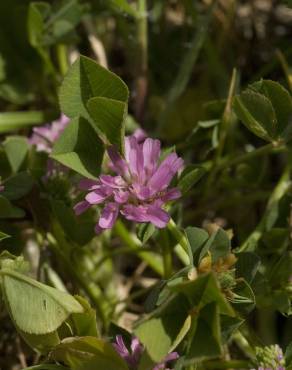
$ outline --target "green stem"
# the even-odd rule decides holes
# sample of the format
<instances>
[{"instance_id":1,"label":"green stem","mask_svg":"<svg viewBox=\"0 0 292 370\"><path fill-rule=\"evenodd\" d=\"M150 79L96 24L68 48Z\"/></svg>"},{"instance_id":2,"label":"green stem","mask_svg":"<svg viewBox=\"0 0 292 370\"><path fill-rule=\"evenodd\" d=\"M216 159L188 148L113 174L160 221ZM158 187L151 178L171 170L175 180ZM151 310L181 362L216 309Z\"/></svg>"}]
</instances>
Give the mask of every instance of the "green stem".
<instances>
[{"instance_id":1,"label":"green stem","mask_svg":"<svg viewBox=\"0 0 292 370\"><path fill-rule=\"evenodd\" d=\"M184 263L182 264L188 265L190 264L188 252L189 249L188 242L185 236L179 229L173 219L170 219L170 220L167 226L172 235L174 236L178 243L174 250L179 259Z\"/></svg>"},{"instance_id":2,"label":"green stem","mask_svg":"<svg viewBox=\"0 0 292 370\"><path fill-rule=\"evenodd\" d=\"M218 361L215 360L206 362L203 365L205 370L206 369L248 369L251 365L249 361L239 360L238 360Z\"/></svg>"},{"instance_id":3,"label":"green stem","mask_svg":"<svg viewBox=\"0 0 292 370\"><path fill-rule=\"evenodd\" d=\"M271 308L262 308L257 312L258 334L260 338L264 338L264 343L265 345L269 345L273 344L277 342L277 328L276 319L277 319L275 310Z\"/></svg>"},{"instance_id":4,"label":"green stem","mask_svg":"<svg viewBox=\"0 0 292 370\"><path fill-rule=\"evenodd\" d=\"M247 357L251 359L252 361L255 357L255 353L254 349L249 342L241 332L242 331L237 330L232 336L232 338L233 340L245 355Z\"/></svg>"},{"instance_id":5,"label":"green stem","mask_svg":"<svg viewBox=\"0 0 292 370\"><path fill-rule=\"evenodd\" d=\"M276 221L273 216L273 212L277 217L277 211L275 214L275 209L279 201L290 187L290 168L288 165L285 169L269 199L265 212L261 220L254 231L250 235L245 241L238 249L237 252L250 251L254 251L258 242L262 236L262 235L266 229L272 227L275 221Z\"/></svg>"},{"instance_id":6,"label":"green stem","mask_svg":"<svg viewBox=\"0 0 292 370\"><path fill-rule=\"evenodd\" d=\"M274 143L270 143L265 145L250 152L246 153L234 158L223 160L222 161L222 162L218 164L217 169L220 170L236 165L240 163L248 161L256 157L265 155L275 150L278 152L278 151L282 151L286 149L285 145L284 144Z\"/></svg>"},{"instance_id":7,"label":"green stem","mask_svg":"<svg viewBox=\"0 0 292 370\"><path fill-rule=\"evenodd\" d=\"M68 69L69 63L68 65L68 61L67 50L66 45L62 44L58 44L57 47L57 55L59 67L60 71L63 77L65 75Z\"/></svg>"},{"instance_id":8,"label":"green stem","mask_svg":"<svg viewBox=\"0 0 292 370\"><path fill-rule=\"evenodd\" d=\"M137 248L141 248L143 247L141 242L130 233L124 225L121 220L118 220L115 225L114 227L114 231L128 247L137 253ZM139 257L147 263L155 272L161 276L163 276L163 265L162 258L155 253L153 252L148 251L144 251L144 252L139 253Z\"/></svg>"},{"instance_id":9,"label":"green stem","mask_svg":"<svg viewBox=\"0 0 292 370\"><path fill-rule=\"evenodd\" d=\"M289 85L290 91L292 91L292 74L289 66L285 57L283 53L278 49L277 51L276 49L276 55L281 64L283 70L285 74L288 85Z\"/></svg>"},{"instance_id":10,"label":"green stem","mask_svg":"<svg viewBox=\"0 0 292 370\"><path fill-rule=\"evenodd\" d=\"M237 77L237 73L236 69L233 69L230 85L226 104L222 118L220 134L219 142L216 154L216 161L219 161L223 153L227 135L232 118L232 99L234 95L236 84Z\"/></svg>"},{"instance_id":11,"label":"green stem","mask_svg":"<svg viewBox=\"0 0 292 370\"><path fill-rule=\"evenodd\" d=\"M20 111L16 112L6 112L0 113L0 133L4 133L9 132L23 128L29 127L42 124L45 122L57 117L57 114L52 114L41 111Z\"/></svg>"},{"instance_id":12,"label":"green stem","mask_svg":"<svg viewBox=\"0 0 292 370\"><path fill-rule=\"evenodd\" d=\"M167 231L164 229L162 229L161 232L161 237L162 241L161 245L162 249L163 265L164 269L164 278L167 279L171 277L172 273L172 255L169 243L169 240Z\"/></svg>"}]
</instances>

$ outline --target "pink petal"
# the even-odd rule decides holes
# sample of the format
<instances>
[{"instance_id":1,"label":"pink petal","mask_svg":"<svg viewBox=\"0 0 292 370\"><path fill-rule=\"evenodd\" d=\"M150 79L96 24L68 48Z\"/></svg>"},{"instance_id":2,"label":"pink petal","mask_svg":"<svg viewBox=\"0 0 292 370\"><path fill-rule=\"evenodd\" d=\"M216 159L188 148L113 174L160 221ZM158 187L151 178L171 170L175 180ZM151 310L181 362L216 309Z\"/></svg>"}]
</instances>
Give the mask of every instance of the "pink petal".
<instances>
[{"instance_id":1,"label":"pink petal","mask_svg":"<svg viewBox=\"0 0 292 370\"><path fill-rule=\"evenodd\" d=\"M117 218L119 210L119 205L116 203L108 203L103 210L100 217L99 222L99 226L103 229L108 229L112 228Z\"/></svg>"},{"instance_id":2,"label":"pink petal","mask_svg":"<svg viewBox=\"0 0 292 370\"><path fill-rule=\"evenodd\" d=\"M183 166L183 160L176 155L176 153L170 153L160 165L148 182L148 186L157 191L160 191L166 189L173 177Z\"/></svg>"},{"instance_id":3,"label":"pink petal","mask_svg":"<svg viewBox=\"0 0 292 370\"><path fill-rule=\"evenodd\" d=\"M152 205L146 207L147 216L146 217L148 222L150 222L155 226L159 228L165 228L170 219L170 217L168 213L160 208Z\"/></svg>"},{"instance_id":4,"label":"pink petal","mask_svg":"<svg viewBox=\"0 0 292 370\"><path fill-rule=\"evenodd\" d=\"M128 166L126 162L120 155L116 149L116 148L112 146L107 149L107 151L109 156L112 162L113 167L115 171L116 172L122 176L128 177L129 175L129 171Z\"/></svg>"},{"instance_id":5,"label":"pink petal","mask_svg":"<svg viewBox=\"0 0 292 370\"><path fill-rule=\"evenodd\" d=\"M75 208L73 208L76 215L79 215L86 211L91 205L86 201L82 201L78 203L73 207Z\"/></svg>"},{"instance_id":6,"label":"pink petal","mask_svg":"<svg viewBox=\"0 0 292 370\"><path fill-rule=\"evenodd\" d=\"M121 335L117 335L116 338L116 343L113 343L113 345L117 351L122 357L125 356L129 355L129 352L127 348Z\"/></svg>"},{"instance_id":7,"label":"pink petal","mask_svg":"<svg viewBox=\"0 0 292 370\"><path fill-rule=\"evenodd\" d=\"M100 188L100 182L96 180L86 179L81 179L78 185L80 189L85 190L93 190L98 188L99 186Z\"/></svg>"},{"instance_id":8,"label":"pink petal","mask_svg":"<svg viewBox=\"0 0 292 370\"><path fill-rule=\"evenodd\" d=\"M161 370L166 369L167 363L168 362L173 361L179 358L179 356L177 352L171 352L165 357L163 361L154 367L153 370Z\"/></svg>"},{"instance_id":9,"label":"pink petal","mask_svg":"<svg viewBox=\"0 0 292 370\"><path fill-rule=\"evenodd\" d=\"M164 202L164 203L168 201L174 200L180 198L182 194L181 195L181 191L177 188L173 188L169 190L165 192L166 193L159 198Z\"/></svg>"},{"instance_id":10,"label":"pink petal","mask_svg":"<svg viewBox=\"0 0 292 370\"><path fill-rule=\"evenodd\" d=\"M153 172L157 168L157 164L160 156L160 142L161 141L148 138L144 141L143 147L144 165L145 171L148 177L152 176Z\"/></svg>"},{"instance_id":11,"label":"pink petal","mask_svg":"<svg viewBox=\"0 0 292 370\"><path fill-rule=\"evenodd\" d=\"M95 232L98 236L100 234L105 230L101 228L98 223L95 225Z\"/></svg>"},{"instance_id":12,"label":"pink petal","mask_svg":"<svg viewBox=\"0 0 292 370\"><path fill-rule=\"evenodd\" d=\"M59 124L64 127L70 122L70 120L66 115L62 113L59 119Z\"/></svg>"},{"instance_id":13,"label":"pink petal","mask_svg":"<svg viewBox=\"0 0 292 370\"><path fill-rule=\"evenodd\" d=\"M104 184L112 188L121 188L127 186L126 182L125 182L121 176L115 176L105 175L101 175L100 177L100 181Z\"/></svg>"},{"instance_id":14,"label":"pink petal","mask_svg":"<svg viewBox=\"0 0 292 370\"><path fill-rule=\"evenodd\" d=\"M150 188L136 183L134 183L132 187L132 192L136 198L137 197L140 200L145 200L151 197L152 193Z\"/></svg>"},{"instance_id":15,"label":"pink petal","mask_svg":"<svg viewBox=\"0 0 292 370\"><path fill-rule=\"evenodd\" d=\"M145 207L141 206L135 206L131 204L127 204L129 205L125 205L121 211L121 212L125 218L132 221L141 222L147 222L147 220L145 216Z\"/></svg>"},{"instance_id":16,"label":"pink petal","mask_svg":"<svg viewBox=\"0 0 292 370\"><path fill-rule=\"evenodd\" d=\"M99 204L103 202L111 195L112 191L111 189L108 189L104 187L99 188L101 189L97 189L87 194L85 198L88 203L93 204Z\"/></svg>"},{"instance_id":17,"label":"pink petal","mask_svg":"<svg viewBox=\"0 0 292 370\"><path fill-rule=\"evenodd\" d=\"M143 158L142 145L139 145L136 138L132 136L130 136L125 138L125 156L128 163L131 174L137 179L141 179L143 172L143 168L144 162Z\"/></svg>"},{"instance_id":18,"label":"pink petal","mask_svg":"<svg viewBox=\"0 0 292 370\"><path fill-rule=\"evenodd\" d=\"M140 360L142 354L144 350L144 349L143 345L142 345L137 337L133 337L132 341L131 342L132 360L133 364L138 364Z\"/></svg>"},{"instance_id":19,"label":"pink petal","mask_svg":"<svg viewBox=\"0 0 292 370\"><path fill-rule=\"evenodd\" d=\"M121 190L117 190L115 191L114 192L114 198L115 202L120 203L118 204L123 204L127 202L129 198L129 192Z\"/></svg>"},{"instance_id":20,"label":"pink petal","mask_svg":"<svg viewBox=\"0 0 292 370\"><path fill-rule=\"evenodd\" d=\"M137 129L136 129L132 136L136 138L138 143L139 143L139 144L144 142L147 137L147 135L145 131L143 129L139 128Z\"/></svg>"}]
</instances>

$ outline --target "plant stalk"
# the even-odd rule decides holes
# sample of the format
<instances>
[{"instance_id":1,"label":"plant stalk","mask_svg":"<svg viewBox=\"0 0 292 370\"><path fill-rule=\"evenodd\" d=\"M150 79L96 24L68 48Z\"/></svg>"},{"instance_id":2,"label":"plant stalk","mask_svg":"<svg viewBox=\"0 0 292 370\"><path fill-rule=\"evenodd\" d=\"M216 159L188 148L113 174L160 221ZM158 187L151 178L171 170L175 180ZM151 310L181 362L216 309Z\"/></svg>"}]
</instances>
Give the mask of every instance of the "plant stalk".
<instances>
[{"instance_id":1,"label":"plant stalk","mask_svg":"<svg viewBox=\"0 0 292 370\"><path fill-rule=\"evenodd\" d=\"M255 229L245 241L238 249L237 252L250 251L254 251L258 242L262 236L262 235L267 228L271 228L276 221L277 213L277 206L279 201L284 195L290 187L290 166L287 166L284 171L272 193L268 201L267 207L261 220Z\"/></svg>"},{"instance_id":2,"label":"plant stalk","mask_svg":"<svg viewBox=\"0 0 292 370\"><path fill-rule=\"evenodd\" d=\"M131 249L136 253L138 248L143 248L142 243L129 232L124 225L121 220L117 220L116 225L115 223L114 230L115 232L127 246ZM163 276L163 263L161 257L159 256L153 252L148 251L142 252L142 250L140 254L139 252L139 257L148 264L150 268L152 268L155 272L161 276Z\"/></svg>"}]
</instances>

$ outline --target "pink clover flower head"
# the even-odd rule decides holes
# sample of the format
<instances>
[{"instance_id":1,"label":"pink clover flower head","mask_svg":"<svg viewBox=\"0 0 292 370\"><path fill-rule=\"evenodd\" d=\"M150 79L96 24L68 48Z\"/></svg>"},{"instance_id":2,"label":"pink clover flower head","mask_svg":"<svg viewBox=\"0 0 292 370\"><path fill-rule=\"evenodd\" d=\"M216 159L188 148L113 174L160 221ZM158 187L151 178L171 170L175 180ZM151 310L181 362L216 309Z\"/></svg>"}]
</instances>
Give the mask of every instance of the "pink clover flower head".
<instances>
[{"instance_id":1,"label":"pink clover flower head","mask_svg":"<svg viewBox=\"0 0 292 370\"><path fill-rule=\"evenodd\" d=\"M42 152L51 153L54 142L57 140L69 122L69 118L63 114L62 114L60 118L57 120L39 127L33 127L33 133L29 139L29 143L36 146L37 151Z\"/></svg>"},{"instance_id":2,"label":"pink clover flower head","mask_svg":"<svg viewBox=\"0 0 292 370\"><path fill-rule=\"evenodd\" d=\"M169 188L170 182L176 174L183 166L183 160L174 153L169 154L163 161L159 162L160 158L160 141L149 138L139 139L134 135L125 138L125 158L123 158L113 146L108 148L108 154L112 163L111 167L116 174L115 176L107 175L101 175L97 181L86 179L82 180L79 185L81 189L88 191L85 200L75 205L74 209L76 214L78 215L85 211L90 207L96 204L105 204L95 230L98 235L102 230L112 228L120 212L127 220L142 223L150 223L159 228L164 228L169 221L170 216L162 207L169 201L177 199L181 196L179 189L175 188Z\"/></svg>"},{"instance_id":3,"label":"pink clover flower head","mask_svg":"<svg viewBox=\"0 0 292 370\"><path fill-rule=\"evenodd\" d=\"M125 360L131 370L137 370L141 359L141 357L144 351L144 346L142 345L137 337L133 337L130 346L130 350L127 348L121 335L116 335L116 341L113 345L118 354ZM175 352L171 352L165 357L163 361L156 365L152 370L171 370L166 367L168 363L178 359L179 355Z\"/></svg>"}]
</instances>

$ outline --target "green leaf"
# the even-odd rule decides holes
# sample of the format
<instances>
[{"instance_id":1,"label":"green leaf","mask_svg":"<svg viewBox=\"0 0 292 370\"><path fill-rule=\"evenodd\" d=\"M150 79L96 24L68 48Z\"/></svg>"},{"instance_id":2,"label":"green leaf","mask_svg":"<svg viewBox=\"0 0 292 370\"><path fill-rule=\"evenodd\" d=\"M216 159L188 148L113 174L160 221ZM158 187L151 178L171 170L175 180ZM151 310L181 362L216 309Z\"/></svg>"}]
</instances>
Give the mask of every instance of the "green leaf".
<instances>
[{"instance_id":1,"label":"green leaf","mask_svg":"<svg viewBox=\"0 0 292 370\"><path fill-rule=\"evenodd\" d=\"M67 206L64 201L58 200L52 200L51 202L54 214L62 227L66 236L72 240L80 245L85 245L95 236L94 229L95 224L92 219L88 219L87 215L83 215L76 217L72 207Z\"/></svg>"},{"instance_id":2,"label":"green leaf","mask_svg":"<svg viewBox=\"0 0 292 370\"><path fill-rule=\"evenodd\" d=\"M83 308L84 312L80 313L76 313L72 314L72 318L74 325L75 331L74 329L74 334L77 336L92 336L97 337L99 333L98 332L97 327L96 316L96 312L84 298L79 296L75 296L75 298L80 304Z\"/></svg>"},{"instance_id":3,"label":"green leaf","mask_svg":"<svg viewBox=\"0 0 292 370\"><path fill-rule=\"evenodd\" d=\"M61 109L67 116L73 118L80 115L88 117L86 106L89 99L95 97L102 97L120 101L123 102L127 102L129 93L128 89L124 82L115 74L102 67L92 60L84 56L80 56L80 58L72 65L64 79L60 89L60 94L59 94Z\"/></svg>"},{"instance_id":4,"label":"green leaf","mask_svg":"<svg viewBox=\"0 0 292 370\"><path fill-rule=\"evenodd\" d=\"M214 303L210 303L204 307L200 310L199 317L194 319L195 333L191 341L189 349L186 358L186 362L189 360L203 360L211 358L220 356L222 351L221 347L220 328L220 322L218 306Z\"/></svg>"},{"instance_id":5,"label":"green leaf","mask_svg":"<svg viewBox=\"0 0 292 370\"><path fill-rule=\"evenodd\" d=\"M189 165L183 172L180 177L178 184L178 186L182 193L183 194L187 193L202 177L206 172L205 168L196 166L194 165Z\"/></svg>"},{"instance_id":6,"label":"green leaf","mask_svg":"<svg viewBox=\"0 0 292 370\"><path fill-rule=\"evenodd\" d=\"M2 241L2 240L10 237L11 236L5 233L0 231L0 241Z\"/></svg>"},{"instance_id":7,"label":"green leaf","mask_svg":"<svg viewBox=\"0 0 292 370\"><path fill-rule=\"evenodd\" d=\"M273 286L278 286L279 282L286 281L288 281L291 275L292 265L292 252L288 251L286 251L279 257L275 257L274 259L274 263L271 265L266 274L271 284L275 285Z\"/></svg>"},{"instance_id":8,"label":"green leaf","mask_svg":"<svg viewBox=\"0 0 292 370\"><path fill-rule=\"evenodd\" d=\"M205 243L208 239L209 238L209 234L203 229L195 227L187 227L185 230L186 235L190 246L192 255L193 255L194 265L198 267L199 261L199 259L201 251Z\"/></svg>"},{"instance_id":9,"label":"green leaf","mask_svg":"<svg viewBox=\"0 0 292 370\"><path fill-rule=\"evenodd\" d=\"M286 366L291 366L292 364L292 341L287 347L285 353L285 360Z\"/></svg>"},{"instance_id":10,"label":"green leaf","mask_svg":"<svg viewBox=\"0 0 292 370\"><path fill-rule=\"evenodd\" d=\"M10 201L1 195L0 196L0 219L3 218L21 218L25 216L25 212L23 210L16 207L11 204Z\"/></svg>"},{"instance_id":11,"label":"green leaf","mask_svg":"<svg viewBox=\"0 0 292 370\"><path fill-rule=\"evenodd\" d=\"M29 147L29 145L26 137L16 136L9 136L3 143L4 149L13 172L16 173L24 161L27 155Z\"/></svg>"},{"instance_id":12,"label":"green leaf","mask_svg":"<svg viewBox=\"0 0 292 370\"><path fill-rule=\"evenodd\" d=\"M202 275L198 276L195 280L191 281L187 281L179 282L176 284L168 284L169 288L173 291L183 293L189 300L191 307L197 306L201 307L212 302L216 303L220 309L220 314L225 314L230 316L234 316L234 312L232 308L221 291L220 287L213 273L209 273Z\"/></svg>"},{"instance_id":13,"label":"green leaf","mask_svg":"<svg viewBox=\"0 0 292 370\"><path fill-rule=\"evenodd\" d=\"M69 370L69 368L59 365L45 364L41 364L43 365L39 365L28 367L22 370Z\"/></svg>"},{"instance_id":14,"label":"green leaf","mask_svg":"<svg viewBox=\"0 0 292 370\"><path fill-rule=\"evenodd\" d=\"M44 2L32 2L29 7L28 20L28 35L30 43L32 46L37 47L42 43L42 37L44 30L45 26L44 21L44 17L48 15L50 11L50 7L51 8L49 4Z\"/></svg>"},{"instance_id":15,"label":"green leaf","mask_svg":"<svg viewBox=\"0 0 292 370\"><path fill-rule=\"evenodd\" d=\"M132 16L136 19L139 15L137 11L132 4L131 6L127 1L128 0L110 0L110 5L111 3L112 8L118 8L119 10ZM142 14L141 16L143 16Z\"/></svg>"},{"instance_id":16,"label":"green leaf","mask_svg":"<svg viewBox=\"0 0 292 370\"><path fill-rule=\"evenodd\" d=\"M107 98L101 97L95 97L88 100L87 106L90 116L93 122L93 126L96 127L97 131L101 131L105 136L107 140L110 144L116 145L117 148L122 149L123 145L123 141L125 132L125 126L124 122L127 111L127 103Z\"/></svg>"},{"instance_id":17,"label":"green leaf","mask_svg":"<svg viewBox=\"0 0 292 370\"><path fill-rule=\"evenodd\" d=\"M276 115L277 121L277 132L278 136L282 136L285 138L291 138L291 128L290 128L292 120L292 99L290 94L283 86L278 83L274 81L268 80L262 80L251 85L250 84L250 88L255 90L259 92L269 99L274 109Z\"/></svg>"},{"instance_id":18,"label":"green leaf","mask_svg":"<svg viewBox=\"0 0 292 370\"><path fill-rule=\"evenodd\" d=\"M47 354L50 350L60 343L60 339L58 334L57 331L50 333L42 335L29 334L22 331L16 326L17 329L23 339L30 347L39 352L43 354Z\"/></svg>"},{"instance_id":19,"label":"green leaf","mask_svg":"<svg viewBox=\"0 0 292 370\"><path fill-rule=\"evenodd\" d=\"M221 228L220 228L215 232L213 233L205 244L200 254L200 259L204 257L209 251L211 254L212 258L212 262L214 263L220 258L224 257L231 252L231 243L228 234Z\"/></svg>"},{"instance_id":20,"label":"green leaf","mask_svg":"<svg viewBox=\"0 0 292 370\"><path fill-rule=\"evenodd\" d=\"M263 95L256 92L250 89L248 89L238 96L234 97L234 104L233 104L235 112L239 119L243 122L245 126L257 136L267 141L273 141L276 136L277 121L275 112L270 100Z\"/></svg>"},{"instance_id":21,"label":"green leaf","mask_svg":"<svg viewBox=\"0 0 292 370\"><path fill-rule=\"evenodd\" d=\"M47 42L51 44L57 42L66 41L65 36L77 26L81 20L85 10L86 6L82 4L77 0L65 0L67 1L62 1L56 6L52 8L52 13L46 23L46 38Z\"/></svg>"},{"instance_id":22,"label":"green leaf","mask_svg":"<svg viewBox=\"0 0 292 370\"><path fill-rule=\"evenodd\" d=\"M135 334L147 349L148 354L154 363L158 363L181 341L188 331L188 322L186 322L188 315L189 307L189 303L183 295L176 295L164 308L159 310L152 317L148 318L134 330Z\"/></svg>"},{"instance_id":23,"label":"green leaf","mask_svg":"<svg viewBox=\"0 0 292 370\"><path fill-rule=\"evenodd\" d=\"M18 272L24 273L28 273L29 269L29 265L27 261L24 260L23 256L16 256L12 254L6 250L4 250L0 255L0 269L4 269L6 268L10 269L15 270Z\"/></svg>"},{"instance_id":24,"label":"green leaf","mask_svg":"<svg viewBox=\"0 0 292 370\"><path fill-rule=\"evenodd\" d=\"M243 324L244 320L240 318L236 317L232 317L224 315L221 315L220 317L221 331L222 340L223 342L227 342L232 334L233 333Z\"/></svg>"},{"instance_id":25,"label":"green leaf","mask_svg":"<svg viewBox=\"0 0 292 370\"><path fill-rule=\"evenodd\" d=\"M21 198L30 192L33 186L34 182L32 177L26 172L21 172L19 173L14 175L5 181L5 187L1 194L5 197L10 200L16 200Z\"/></svg>"},{"instance_id":26,"label":"green leaf","mask_svg":"<svg viewBox=\"0 0 292 370\"><path fill-rule=\"evenodd\" d=\"M56 347L52 353L52 357L57 361L63 362L73 370L94 370L98 369L115 370L128 370L128 367L126 363L117 353L111 344L108 343L96 338L88 336L89 337L75 338L66 338L61 344Z\"/></svg>"},{"instance_id":27,"label":"green leaf","mask_svg":"<svg viewBox=\"0 0 292 370\"><path fill-rule=\"evenodd\" d=\"M140 240L141 240L142 244L145 244L150 238L156 230L155 226L153 224L149 223L140 223L142 224L137 224L137 235Z\"/></svg>"},{"instance_id":28,"label":"green leaf","mask_svg":"<svg viewBox=\"0 0 292 370\"><path fill-rule=\"evenodd\" d=\"M242 312L246 314L250 312L254 307L256 302L254 294L251 287L250 286L244 279L240 279L242 280L238 281L236 286L233 290L233 295L231 301L235 306L236 304L236 310L240 312Z\"/></svg>"},{"instance_id":29,"label":"green leaf","mask_svg":"<svg viewBox=\"0 0 292 370\"><path fill-rule=\"evenodd\" d=\"M12 319L18 328L25 333L41 335L51 333L58 329L67 318L73 313L80 313L84 311L82 306L78 302L78 301L68 294L57 290L53 288L40 283L28 277L10 269L4 269L1 271L5 301L9 312Z\"/></svg>"},{"instance_id":30,"label":"green leaf","mask_svg":"<svg viewBox=\"0 0 292 370\"><path fill-rule=\"evenodd\" d=\"M241 278L243 277L248 283L252 282L257 272L258 268L260 264L260 259L255 253L247 252L243 252L245 253L240 253L236 254L237 259L236 266L236 276L237 278Z\"/></svg>"},{"instance_id":31,"label":"green leaf","mask_svg":"<svg viewBox=\"0 0 292 370\"><path fill-rule=\"evenodd\" d=\"M55 144L51 156L54 159L84 176L93 179L97 177L99 173L103 155L103 146L96 133L87 120L81 117L72 120L67 126Z\"/></svg>"}]
</instances>

